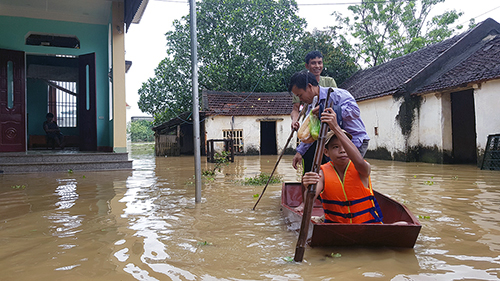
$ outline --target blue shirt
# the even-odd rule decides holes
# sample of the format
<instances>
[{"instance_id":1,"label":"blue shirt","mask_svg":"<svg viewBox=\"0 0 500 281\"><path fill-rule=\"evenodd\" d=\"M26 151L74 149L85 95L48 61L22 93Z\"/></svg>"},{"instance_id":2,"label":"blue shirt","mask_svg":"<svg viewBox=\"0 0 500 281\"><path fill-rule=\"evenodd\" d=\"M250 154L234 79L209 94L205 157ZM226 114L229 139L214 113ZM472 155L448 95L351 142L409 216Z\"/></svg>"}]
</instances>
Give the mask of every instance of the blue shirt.
<instances>
[{"instance_id":1,"label":"blue shirt","mask_svg":"<svg viewBox=\"0 0 500 281\"><path fill-rule=\"evenodd\" d=\"M330 97L334 105L340 105L342 113L343 124L342 128L352 135L352 141L358 149L363 144L363 140L368 140L370 139L366 131L365 126L360 117L360 110L353 96L346 90L338 88L335 88L333 92L331 92ZM312 144L313 143L300 143L295 150L303 156ZM329 88L319 86L319 100L326 99ZM317 105L309 104L306 115Z\"/></svg>"}]
</instances>

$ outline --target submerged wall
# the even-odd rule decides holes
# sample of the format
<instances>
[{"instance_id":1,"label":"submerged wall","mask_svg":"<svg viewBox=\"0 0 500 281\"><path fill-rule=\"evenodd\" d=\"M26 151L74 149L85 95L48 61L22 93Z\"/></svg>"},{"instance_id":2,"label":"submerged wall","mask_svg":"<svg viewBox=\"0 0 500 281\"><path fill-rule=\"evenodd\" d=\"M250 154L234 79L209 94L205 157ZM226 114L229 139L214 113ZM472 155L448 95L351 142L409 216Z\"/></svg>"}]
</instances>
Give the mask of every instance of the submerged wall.
<instances>
[{"instance_id":1,"label":"submerged wall","mask_svg":"<svg viewBox=\"0 0 500 281\"><path fill-rule=\"evenodd\" d=\"M370 158L405 161L413 161L437 163L451 163L453 159L453 142L451 97L450 93L431 93L419 96L418 106L413 108L413 116L409 118L406 125L411 129L405 133L404 129L398 119L403 103L406 101L402 98L397 99L389 96L358 102L361 112L361 116L371 139L366 157ZM500 133L500 118L498 118L498 110L500 106L500 80L493 80L474 86L475 126L478 166L481 162L489 135Z\"/></svg>"}]
</instances>

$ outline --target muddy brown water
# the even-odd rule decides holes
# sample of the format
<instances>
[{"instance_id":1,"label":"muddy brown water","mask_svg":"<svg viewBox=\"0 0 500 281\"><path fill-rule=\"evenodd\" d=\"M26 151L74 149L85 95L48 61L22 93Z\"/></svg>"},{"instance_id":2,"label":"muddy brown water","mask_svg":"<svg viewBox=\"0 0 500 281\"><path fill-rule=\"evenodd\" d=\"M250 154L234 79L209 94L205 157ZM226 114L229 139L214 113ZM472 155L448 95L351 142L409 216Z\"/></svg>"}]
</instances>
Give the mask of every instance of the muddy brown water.
<instances>
[{"instance_id":1,"label":"muddy brown water","mask_svg":"<svg viewBox=\"0 0 500 281\"><path fill-rule=\"evenodd\" d=\"M155 157L150 153L132 153L135 171L54 173L42 174L0 175L0 280L365 280L500 280L500 171L480 171L475 166L393 162L367 159L372 165L372 179L375 189L405 204L420 220L423 226L414 249L326 248L307 248L303 263L286 262L286 258L294 256L297 233L288 230L280 211L280 184L270 185L255 211L251 210L263 187L242 185L241 180L272 171L278 156L241 156L210 180L205 179L202 191L202 203L195 204L194 167L192 157ZM284 156L276 172L285 181L297 181L300 174L291 167L292 156ZM202 157L202 170L211 167Z\"/></svg>"}]
</instances>

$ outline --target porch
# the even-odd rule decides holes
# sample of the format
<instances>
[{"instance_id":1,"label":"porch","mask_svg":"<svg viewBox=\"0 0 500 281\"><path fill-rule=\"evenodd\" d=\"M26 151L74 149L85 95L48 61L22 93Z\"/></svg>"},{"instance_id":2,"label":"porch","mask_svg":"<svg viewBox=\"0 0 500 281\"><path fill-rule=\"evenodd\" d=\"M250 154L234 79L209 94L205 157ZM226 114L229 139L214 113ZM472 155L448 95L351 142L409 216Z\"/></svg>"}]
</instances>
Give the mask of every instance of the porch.
<instances>
[{"instance_id":1,"label":"porch","mask_svg":"<svg viewBox=\"0 0 500 281\"><path fill-rule=\"evenodd\" d=\"M127 153L101 152L85 152L74 149L66 149L62 150L41 150L22 152L16 152L0 153L0 174L35 173L57 172L66 171L91 171L114 170L132 170L132 162L129 158Z\"/></svg>"}]
</instances>

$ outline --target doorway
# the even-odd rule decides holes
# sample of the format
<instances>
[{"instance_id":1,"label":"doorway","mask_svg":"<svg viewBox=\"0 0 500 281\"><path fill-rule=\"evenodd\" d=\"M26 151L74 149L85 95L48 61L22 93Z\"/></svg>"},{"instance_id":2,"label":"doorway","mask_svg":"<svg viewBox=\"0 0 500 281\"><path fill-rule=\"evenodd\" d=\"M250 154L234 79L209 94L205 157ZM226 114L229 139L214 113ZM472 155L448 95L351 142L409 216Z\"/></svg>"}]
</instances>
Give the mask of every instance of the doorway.
<instances>
[{"instance_id":1,"label":"doorway","mask_svg":"<svg viewBox=\"0 0 500 281\"><path fill-rule=\"evenodd\" d=\"M23 152L28 148L28 143L31 136L44 142L45 133L42 126L46 113L51 111L64 126L61 130L68 140L74 140L76 146L81 150L96 151L97 147L95 54L93 53L77 56L33 54L28 55L22 51L0 49L0 82L0 114L0 151ZM63 95L69 99L62 99Z\"/></svg>"},{"instance_id":2,"label":"doorway","mask_svg":"<svg viewBox=\"0 0 500 281\"><path fill-rule=\"evenodd\" d=\"M476 141L475 110L473 91L472 89L463 91L451 93L452 132L453 163L460 164L477 164Z\"/></svg>"},{"instance_id":3,"label":"doorway","mask_svg":"<svg viewBox=\"0 0 500 281\"><path fill-rule=\"evenodd\" d=\"M40 124L47 112L53 113L64 137L65 146L75 148L82 151L97 151L96 95L95 74L95 53L77 56L31 54L26 56L27 90L27 131L30 145L32 136L46 135Z\"/></svg>"},{"instance_id":4,"label":"doorway","mask_svg":"<svg viewBox=\"0 0 500 281\"><path fill-rule=\"evenodd\" d=\"M262 121L260 122L261 126L260 137L261 151L261 155L276 155L277 153L276 134L276 122L274 121Z\"/></svg>"}]
</instances>

